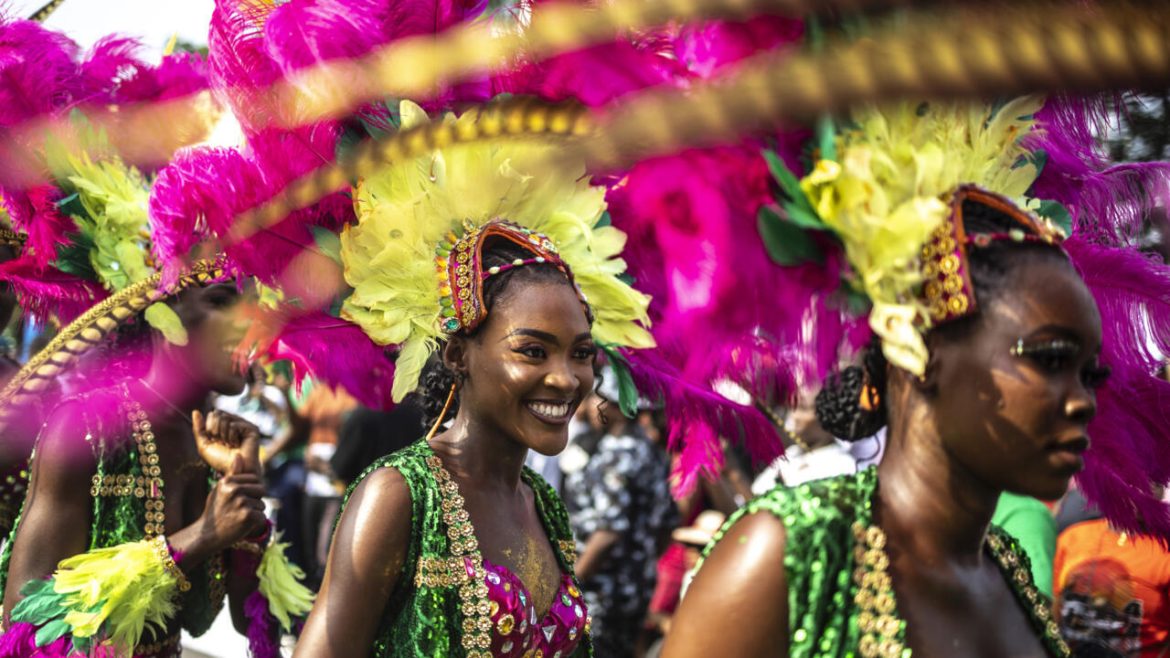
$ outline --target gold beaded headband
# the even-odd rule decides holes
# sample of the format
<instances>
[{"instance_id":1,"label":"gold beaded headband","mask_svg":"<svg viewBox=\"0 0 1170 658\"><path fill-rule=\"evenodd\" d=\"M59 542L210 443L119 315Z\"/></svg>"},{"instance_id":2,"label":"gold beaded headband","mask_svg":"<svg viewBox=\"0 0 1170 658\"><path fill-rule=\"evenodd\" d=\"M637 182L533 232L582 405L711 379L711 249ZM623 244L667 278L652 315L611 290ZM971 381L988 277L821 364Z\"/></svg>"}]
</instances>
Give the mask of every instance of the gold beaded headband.
<instances>
[{"instance_id":1,"label":"gold beaded headband","mask_svg":"<svg viewBox=\"0 0 1170 658\"><path fill-rule=\"evenodd\" d=\"M974 313L977 309L976 298L970 276L969 255L970 248L985 248L997 242L1029 242L1059 246L1065 238L1063 231L1049 221L1042 221L1005 198L972 185L958 187L951 197L949 216L934 232L922 249L923 294L932 323L939 324L958 319ZM963 214L963 206L969 200L993 209L1018 223L1020 227L999 233L968 233Z\"/></svg>"},{"instance_id":2,"label":"gold beaded headband","mask_svg":"<svg viewBox=\"0 0 1170 658\"><path fill-rule=\"evenodd\" d=\"M550 264L566 275L589 313L584 295L574 281L570 268L560 257L558 249L549 237L537 231L502 220L494 220L480 227L469 227L462 237L449 234L436 250L436 268L439 279L442 329L447 334L474 330L486 318L487 308L483 298L483 286L488 278L514 268L532 264ZM505 239L532 253L533 257L485 269L483 265L483 245L492 236Z\"/></svg>"}]
</instances>

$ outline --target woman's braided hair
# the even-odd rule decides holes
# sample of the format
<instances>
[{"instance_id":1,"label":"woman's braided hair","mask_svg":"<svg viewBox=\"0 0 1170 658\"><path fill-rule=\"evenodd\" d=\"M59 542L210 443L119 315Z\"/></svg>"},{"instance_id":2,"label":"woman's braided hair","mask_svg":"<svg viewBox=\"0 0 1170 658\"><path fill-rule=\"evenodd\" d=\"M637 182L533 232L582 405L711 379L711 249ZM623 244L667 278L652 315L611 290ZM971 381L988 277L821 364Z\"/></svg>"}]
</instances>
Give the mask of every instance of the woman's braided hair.
<instances>
[{"instance_id":1,"label":"woman's braided hair","mask_svg":"<svg viewBox=\"0 0 1170 658\"><path fill-rule=\"evenodd\" d=\"M863 351L859 365L849 366L829 376L816 398L815 404L817 417L823 427L837 438L855 441L874 435L887 424L886 390L888 363L882 351L880 340L875 336ZM1061 249L1043 243L1002 240L997 240L984 247L970 248L968 252L969 273L976 298L984 305L1004 290L1012 270L1020 264L1035 258L1059 258L1071 265ZM983 233L1003 233L1024 227L1013 218L987 205L974 200L966 200L961 210L967 235ZM956 340L976 328L980 314L977 312L931 329L929 334L936 339ZM866 386L870 391L863 395Z\"/></svg>"},{"instance_id":2,"label":"woman's braided hair","mask_svg":"<svg viewBox=\"0 0 1170 658\"><path fill-rule=\"evenodd\" d=\"M505 270L486 279L483 285L483 298L489 317L492 309L509 288L516 283L569 283L567 276L551 263L532 263ZM432 355L421 377L418 392L426 426L430 427L438 420L453 385L457 384L457 376L442 361L442 347ZM487 240L483 247L483 269L511 264L514 260L532 258L534 254L521 246L504 239ZM458 410L458 395L456 395L448 411L448 417L453 417ZM463 335L472 339L484 325L480 324L475 331ZM594 320L591 313L586 309L590 323Z\"/></svg>"}]
</instances>

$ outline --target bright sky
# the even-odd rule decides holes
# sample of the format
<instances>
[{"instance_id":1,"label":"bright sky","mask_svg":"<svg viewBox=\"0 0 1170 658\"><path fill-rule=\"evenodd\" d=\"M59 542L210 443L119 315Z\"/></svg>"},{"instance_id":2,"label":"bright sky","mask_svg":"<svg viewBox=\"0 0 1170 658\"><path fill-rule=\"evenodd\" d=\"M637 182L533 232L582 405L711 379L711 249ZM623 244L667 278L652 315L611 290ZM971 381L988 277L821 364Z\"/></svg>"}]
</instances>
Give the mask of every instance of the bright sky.
<instances>
[{"instance_id":1,"label":"bright sky","mask_svg":"<svg viewBox=\"0 0 1170 658\"><path fill-rule=\"evenodd\" d=\"M214 0L66 0L45 23L47 27L66 34L84 48L88 48L103 36L114 34L139 38L143 44L142 57L149 62L155 61L172 35L177 33L180 39L199 45L206 44L208 28ZM0 6L7 5L7 13L27 18L48 0L0 0Z\"/></svg>"}]
</instances>

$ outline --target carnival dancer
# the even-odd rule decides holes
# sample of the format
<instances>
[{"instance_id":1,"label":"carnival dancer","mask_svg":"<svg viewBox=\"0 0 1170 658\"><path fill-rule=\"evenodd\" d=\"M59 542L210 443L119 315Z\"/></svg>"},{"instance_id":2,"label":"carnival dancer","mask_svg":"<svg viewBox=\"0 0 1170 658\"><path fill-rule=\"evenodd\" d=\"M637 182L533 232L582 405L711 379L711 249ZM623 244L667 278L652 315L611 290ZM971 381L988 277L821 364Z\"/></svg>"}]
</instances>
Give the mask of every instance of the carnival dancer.
<instances>
[{"instance_id":1,"label":"carnival dancer","mask_svg":"<svg viewBox=\"0 0 1170 658\"><path fill-rule=\"evenodd\" d=\"M307 612L311 599L264 518L255 428L224 414L201 415L209 391L238 392L243 384L241 289L249 289L237 263L227 256L190 263L184 258L158 258L149 236L148 210L153 174L125 162L104 132L91 128L80 91L103 88L88 84L71 41L20 21L2 25L9 34L40 45L65 83L48 98L26 98L28 107L59 113L61 98L80 105L65 108L75 142L49 141L42 150L29 149L17 159L36 174L27 188L6 180L4 206L28 237L25 253L2 273L30 308L81 311L81 297L104 299L86 309L16 375L0 395L0 429L7 439L22 416L45 420L29 458L31 478L14 530L0 557L0 588L5 592L1 656L178 656L180 626L197 635L209 628L229 589L237 627L247 630L254 656L278 656L278 624L290 629L292 616ZM24 58L12 65L10 79L24 80L47 66L44 60ZM150 78L151 70L118 68L121 83ZM83 394L62 400L60 382L67 378ZM131 65L125 52L99 49L98 56ZM45 88L13 85L22 93Z\"/></svg>"},{"instance_id":2,"label":"carnival dancer","mask_svg":"<svg viewBox=\"0 0 1170 658\"><path fill-rule=\"evenodd\" d=\"M783 173L782 221L805 219L841 240L856 286L870 298L869 325L879 338L864 353L863 364L830 378L817 399L818 418L833 435L857 439L888 425L888 450L878 469L772 491L750 502L717 536L674 622L663 656L908 656L1068 655L1068 650L1016 541L989 524L1002 490L1055 500L1088 461L1082 482L1115 487L1110 514L1132 527L1135 509L1159 518L1158 532L1166 531L1166 511L1133 485L1127 490L1116 475L1129 467L1149 481L1166 477L1160 460L1143 459L1165 434L1141 421L1143 411L1126 408L1127 398L1155 400L1166 391L1151 375L1157 357L1141 356L1148 340L1165 341L1165 335L1129 331L1135 316L1165 314L1165 297L1120 297L1101 277L1166 290L1167 271L1123 246L1094 246L1092 228L1106 225L1109 204L1141 200L1101 194L1095 208L1082 196L1075 237L1064 242L1064 230L1019 205L1027 193L1054 189L1051 178L1037 180L1045 144L1054 163L1073 139L1058 119L1076 112L1053 100L1041 133L1034 118L1042 103L1026 98L992 107L922 103L856 111L836 139L822 140L817 165L802 181ZM1101 391L1103 423L1089 424L1098 413L1098 391L1110 373L1117 379ZM1088 170L1079 184L1099 185L1104 178ZM1053 205L1030 201L1028 207L1053 214ZM1144 440L1148 451L1127 452Z\"/></svg>"},{"instance_id":3,"label":"carnival dancer","mask_svg":"<svg viewBox=\"0 0 1170 658\"><path fill-rule=\"evenodd\" d=\"M603 222L604 189L590 185L581 164L548 166L556 146L528 139L448 147L413 160L390 164L355 188L359 222L342 233L341 255L353 293L341 311L371 335L401 345L394 380L396 398L418 388L424 364L434 352L439 360L421 380L435 423L426 439L376 462L350 491L340 518L318 602L298 643L297 656L466 655L476 657L589 653L587 610L573 575L574 544L562 502L541 478L522 466L529 450L555 455L566 446L568 421L593 388L595 359L601 346L649 347L645 297L620 279L623 235ZM403 127L429 121L418 106L402 103Z\"/></svg>"}]
</instances>

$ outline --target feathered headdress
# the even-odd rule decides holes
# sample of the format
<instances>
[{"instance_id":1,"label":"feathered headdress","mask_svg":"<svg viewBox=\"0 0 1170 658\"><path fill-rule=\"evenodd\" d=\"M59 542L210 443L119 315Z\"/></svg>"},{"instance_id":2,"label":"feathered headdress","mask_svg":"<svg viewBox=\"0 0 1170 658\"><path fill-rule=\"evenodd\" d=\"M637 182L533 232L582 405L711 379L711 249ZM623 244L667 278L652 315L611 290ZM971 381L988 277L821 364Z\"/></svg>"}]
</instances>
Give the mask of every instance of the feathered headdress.
<instances>
[{"instance_id":1,"label":"feathered headdress","mask_svg":"<svg viewBox=\"0 0 1170 658\"><path fill-rule=\"evenodd\" d=\"M951 212L950 196L964 183L1023 202L1024 196L1039 173L1038 163L1024 144L1043 101L1025 97L996 108L980 105L927 104L903 103L888 108L867 108L853 112L847 127L824 144L812 169L795 188L780 159L771 159L780 181L787 184L781 214L771 214L765 221L828 231L840 239L854 274L853 287L870 300L869 325L882 340L883 351L891 362L915 374L923 374L928 354L920 332L947 315L931 311L929 300L920 293L924 282L922 250L932 236L943 226ZM948 254L961 246L953 243Z\"/></svg>"},{"instance_id":2,"label":"feathered headdress","mask_svg":"<svg viewBox=\"0 0 1170 658\"><path fill-rule=\"evenodd\" d=\"M109 292L118 291L151 275L153 265L148 248L147 213L150 173L123 161L107 133L88 122L88 112L108 119L117 104L165 99L197 92L207 86L201 59L191 54L167 54L158 66L149 66L135 57L136 42L112 36L102 40L83 58L74 42L33 22L0 18L0 133L5 139L0 178L0 218L27 237L16 259L0 264L0 279L12 286L24 308L42 315L54 315L67 322ZM70 123L70 136L31 143L30 122L47 120ZM150 310L150 319L177 340L175 319L160 308Z\"/></svg>"},{"instance_id":3,"label":"feathered headdress","mask_svg":"<svg viewBox=\"0 0 1170 658\"><path fill-rule=\"evenodd\" d=\"M850 265L840 273L848 291L864 300L859 306L890 362L910 372L922 373L928 356L922 336L931 327L977 312L978 303L966 269L967 253L998 241L1038 241L1061 245L1095 297L1102 316L1103 338L1101 360L1114 373L1098 393L1098 413L1088 430L1093 442L1077 480L1085 494L1117 527L1170 538L1170 510L1151 495L1148 484L1170 480L1170 452L1167 448L1163 410L1170 399L1170 384L1157 377L1170 348L1170 268L1138 252L1132 239L1155 200L1149 190L1164 190L1170 175L1168 163L1110 165L1096 150L1093 127L1102 123L1107 109L1100 102L1023 98L998 105L913 103L857 110L841 130L819 135L813 167L800 179L777 158L771 158L779 195L761 217L761 234L765 242L784 240L788 246L773 253L785 267L811 263L839 247ZM995 235L965 232L961 203L970 198L1000 211L1020 226ZM828 249L793 249L792 245L810 245L809 236L834 236Z\"/></svg>"},{"instance_id":4,"label":"feathered headdress","mask_svg":"<svg viewBox=\"0 0 1170 658\"><path fill-rule=\"evenodd\" d=\"M648 332L647 297L619 278L626 268L619 257L626 236L603 221L605 188L591 186L581 164L550 166L555 145L545 142L511 140L447 147L415 159L392 163L357 185L355 195L358 223L342 231L340 256L353 292L342 305L342 316L355 322L379 343L401 345L392 392L397 402L416 387L424 364L445 333L475 328L486 310L475 306L483 279L493 274L480 265L481 233L497 233L526 247L536 259L563 267L595 314L593 333L599 344L643 349L654 344ZM429 121L421 108L406 101L401 108L403 128ZM447 116L446 121L471 120Z\"/></svg>"}]
</instances>

